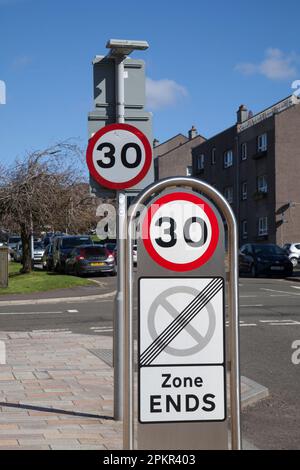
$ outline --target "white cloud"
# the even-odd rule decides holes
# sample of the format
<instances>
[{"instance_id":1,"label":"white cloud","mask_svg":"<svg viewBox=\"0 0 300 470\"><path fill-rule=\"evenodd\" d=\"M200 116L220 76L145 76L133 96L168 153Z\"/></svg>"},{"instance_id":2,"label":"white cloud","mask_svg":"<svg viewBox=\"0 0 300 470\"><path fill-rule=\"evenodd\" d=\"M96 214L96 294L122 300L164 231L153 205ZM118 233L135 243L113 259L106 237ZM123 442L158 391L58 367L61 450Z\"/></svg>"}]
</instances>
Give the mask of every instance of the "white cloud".
<instances>
[{"instance_id":1,"label":"white cloud","mask_svg":"<svg viewBox=\"0 0 300 470\"><path fill-rule=\"evenodd\" d=\"M174 106L179 100L188 95L187 89L184 86L180 85L174 81L168 79L154 80L150 78L146 78L146 88L147 106L152 110L159 109Z\"/></svg>"},{"instance_id":2,"label":"white cloud","mask_svg":"<svg viewBox=\"0 0 300 470\"><path fill-rule=\"evenodd\" d=\"M293 78L297 75L297 68L296 66L299 59L294 53L289 54L285 56L284 52L277 48L270 48L265 51L265 57L263 61L257 64L253 63L241 63L236 65L235 69L245 75L250 75L259 74L264 76L269 79L274 80L281 80Z\"/></svg>"}]
</instances>

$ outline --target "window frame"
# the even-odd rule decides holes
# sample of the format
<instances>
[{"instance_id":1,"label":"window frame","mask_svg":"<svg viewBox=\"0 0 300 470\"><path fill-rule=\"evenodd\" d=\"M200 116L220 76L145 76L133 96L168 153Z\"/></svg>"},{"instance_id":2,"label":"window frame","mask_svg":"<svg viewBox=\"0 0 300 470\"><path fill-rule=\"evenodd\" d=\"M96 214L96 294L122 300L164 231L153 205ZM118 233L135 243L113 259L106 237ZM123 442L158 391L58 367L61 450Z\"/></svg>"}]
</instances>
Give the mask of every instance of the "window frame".
<instances>
[{"instance_id":1,"label":"window frame","mask_svg":"<svg viewBox=\"0 0 300 470\"><path fill-rule=\"evenodd\" d=\"M248 156L248 147L247 142L243 142L241 145L241 160L243 161L247 160ZM246 149L245 151L244 153L244 149Z\"/></svg>"},{"instance_id":2,"label":"window frame","mask_svg":"<svg viewBox=\"0 0 300 470\"><path fill-rule=\"evenodd\" d=\"M229 168L233 166L233 150L231 149L224 151L224 157L223 161L224 163L224 167L225 169ZM231 155L231 159L229 161L228 156L229 155Z\"/></svg>"},{"instance_id":3,"label":"window frame","mask_svg":"<svg viewBox=\"0 0 300 470\"><path fill-rule=\"evenodd\" d=\"M257 191L260 193L264 193L265 195L268 191L268 186L267 175L265 174L257 177ZM260 187L260 181L263 181L264 185L263 183Z\"/></svg>"},{"instance_id":4,"label":"window frame","mask_svg":"<svg viewBox=\"0 0 300 470\"><path fill-rule=\"evenodd\" d=\"M196 168L198 172L199 171L204 170L205 156L205 154L203 153L197 156L196 164Z\"/></svg>"},{"instance_id":5,"label":"window frame","mask_svg":"<svg viewBox=\"0 0 300 470\"><path fill-rule=\"evenodd\" d=\"M258 236L264 236L268 235L268 218L267 216L263 216L258 218Z\"/></svg>"},{"instance_id":6,"label":"window frame","mask_svg":"<svg viewBox=\"0 0 300 470\"><path fill-rule=\"evenodd\" d=\"M225 188L224 186L224 190L223 193L225 198L229 204L232 204L233 202L233 186L226 186ZM226 192L228 191L231 190L231 200L227 197Z\"/></svg>"},{"instance_id":7,"label":"window frame","mask_svg":"<svg viewBox=\"0 0 300 470\"><path fill-rule=\"evenodd\" d=\"M248 183L247 181L243 181L241 185L241 200L243 201L247 200L248 196ZM246 191L244 191L244 186L246 186Z\"/></svg>"},{"instance_id":8,"label":"window frame","mask_svg":"<svg viewBox=\"0 0 300 470\"><path fill-rule=\"evenodd\" d=\"M257 151L259 152L263 152L267 150L268 146L268 135L266 131L265 133L261 134L257 137Z\"/></svg>"},{"instance_id":9,"label":"window frame","mask_svg":"<svg viewBox=\"0 0 300 470\"><path fill-rule=\"evenodd\" d=\"M247 219L243 219L241 225L242 239L244 240L248 238L248 223ZM245 224L246 226L246 231L245 228Z\"/></svg>"},{"instance_id":10,"label":"window frame","mask_svg":"<svg viewBox=\"0 0 300 470\"><path fill-rule=\"evenodd\" d=\"M213 147L211 151L211 164L214 165L216 164L216 147Z\"/></svg>"}]
</instances>

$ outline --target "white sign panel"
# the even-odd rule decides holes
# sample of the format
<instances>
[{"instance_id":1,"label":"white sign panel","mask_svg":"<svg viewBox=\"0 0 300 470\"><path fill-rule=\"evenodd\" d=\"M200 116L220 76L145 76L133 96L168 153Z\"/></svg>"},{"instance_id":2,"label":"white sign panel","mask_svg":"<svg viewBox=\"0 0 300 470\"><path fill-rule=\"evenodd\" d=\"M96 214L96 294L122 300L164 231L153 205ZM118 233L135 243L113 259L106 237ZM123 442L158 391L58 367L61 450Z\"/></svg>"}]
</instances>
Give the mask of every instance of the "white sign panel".
<instances>
[{"instance_id":1,"label":"white sign panel","mask_svg":"<svg viewBox=\"0 0 300 470\"><path fill-rule=\"evenodd\" d=\"M225 387L224 366L159 366L157 367L143 367L140 371L140 422L145 423L163 422L216 421L223 421L225 418Z\"/></svg>"},{"instance_id":2,"label":"white sign panel","mask_svg":"<svg viewBox=\"0 0 300 470\"><path fill-rule=\"evenodd\" d=\"M140 398L139 414L141 422L206 421L217 421L225 419L225 381L224 372L225 368L224 335L224 282L222 278L141 278L139 282L139 364ZM170 375L167 383L163 380Z\"/></svg>"}]
</instances>

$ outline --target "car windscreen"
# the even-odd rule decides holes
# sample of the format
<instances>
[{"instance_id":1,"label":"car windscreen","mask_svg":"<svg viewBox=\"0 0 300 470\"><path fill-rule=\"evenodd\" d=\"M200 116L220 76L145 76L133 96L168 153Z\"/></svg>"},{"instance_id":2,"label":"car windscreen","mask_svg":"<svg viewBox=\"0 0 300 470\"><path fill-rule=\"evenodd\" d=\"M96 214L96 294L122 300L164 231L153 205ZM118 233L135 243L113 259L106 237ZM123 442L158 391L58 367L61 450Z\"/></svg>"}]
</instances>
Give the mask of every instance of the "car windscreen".
<instances>
[{"instance_id":1,"label":"car windscreen","mask_svg":"<svg viewBox=\"0 0 300 470\"><path fill-rule=\"evenodd\" d=\"M74 247L90 243L90 238L86 237L69 237L71 238L66 238L62 240L62 245L61 245L63 249L74 248Z\"/></svg>"},{"instance_id":2,"label":"car windscreen","mask_svg":"<svg viewBox=\"0 0 300 470\"><path fill-rule=\"evenodd\" d=\"M115 249L116 245L117 244L110 243L108 243L105 245L106 247L109 251L113 251Z\"/></svg>"},{"instance_id":3,"label":"car windscreen","mask_svg":"<svg viewBox=\"0 0 300 470\"><path fill-rule=\"evenodd\" d=\"M105 249L97 246L92 246L94 247L90 247L82 248L80 251L80 255L83 256L88 259L95 259L99 258L103 259L107 257L107 253Z\"/></svg>"},{"instance_id":4,"label":"car windscreen","mask_svg":"<svg viewBox=\"0 0 300 470\"><path fill-rule=\"evenodd\" d=\"M253 247L255 255L265 255L263 256L272 255L286 255L286 252L281 248L276 245L254 245Z\"/></svg>"},{"instance_id":5,"label":"car windscreen","mask_svg":"<svg viewBox=\"0 0 300 470\"><path fill-rule=\"evenodd\" d=\"M44 246L40 243L34 243L34 250L44 250Z\"/></svg>"},{"instance_id":6,"label":"car windscreen","mask_svg":"<svg viewBox=\"0 0 300 470\"><path fill-rule=\"evenodd\" d=\"M8 243L18 243L21 239L21 237L10 237L8 241Z\"/></svg>"}]
</instances>

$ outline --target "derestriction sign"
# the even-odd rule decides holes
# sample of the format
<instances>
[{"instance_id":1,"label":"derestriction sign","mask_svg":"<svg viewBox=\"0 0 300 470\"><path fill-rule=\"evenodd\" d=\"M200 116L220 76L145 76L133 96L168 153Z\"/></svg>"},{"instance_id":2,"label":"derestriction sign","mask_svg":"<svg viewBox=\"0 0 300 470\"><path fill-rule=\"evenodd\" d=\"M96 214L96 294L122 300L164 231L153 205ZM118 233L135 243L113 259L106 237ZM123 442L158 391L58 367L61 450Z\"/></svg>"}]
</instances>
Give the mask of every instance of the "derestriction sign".
<instances>
[{"instance_id":1,"label":"derestriction sign","mask_svg":"<svg viewBox=\"0 0 300 470\"><path fill-rule=\"evenodd\" d=\"M139 283L139 419L141 423L192 421L223 421L226 417L226 400L224 352L224 287L222 278L140 278Z\"/></svg>"}]
</instances>

